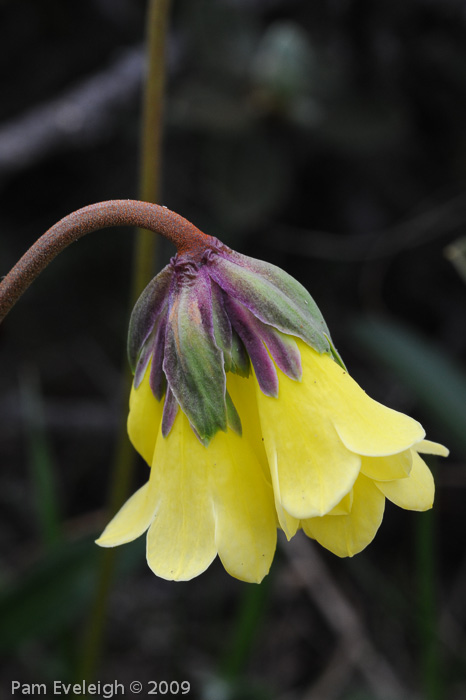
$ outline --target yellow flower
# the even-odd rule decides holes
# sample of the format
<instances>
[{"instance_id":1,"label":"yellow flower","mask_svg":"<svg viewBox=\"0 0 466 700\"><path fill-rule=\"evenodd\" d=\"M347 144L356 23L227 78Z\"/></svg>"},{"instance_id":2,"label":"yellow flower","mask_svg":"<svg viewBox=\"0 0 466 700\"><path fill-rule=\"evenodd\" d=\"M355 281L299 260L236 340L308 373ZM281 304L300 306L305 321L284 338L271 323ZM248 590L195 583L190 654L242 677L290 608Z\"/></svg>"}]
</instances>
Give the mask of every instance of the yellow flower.
<instances>
[{"instance_id":1,"label":"yellow flower","mask_svg":"<svg viewBox=\"0 0 466 700\"><path fill-rule=\"evenodd\" d=\"M131 315L128 343L129 359L134 375L128 424L129 439L151 467L149 480L123 505L96 542L106 548L129 542L147 532L147 560L154 573L169 580L187 580L202 573L218 554L227 572L244 581L260 582L267 573L274 557L278 527L290 538L300 529L338 556L353 556L372 540L382 520L386 497L404 509L427 510L434 502L433 476L419 455L429 453L446 456L448 449L426 440L421 424L370 399L349 375L334 346L325 320L306 289L280 268L237 253L165 207L129 200L115 200L88 206L59 221L23 257L0 286L0 321L37 274L64 246L95 229L116 224L138 225L163 234L177 246L177 253L144 290Z\"/></svg>"},{"instance_id":2,"label":"yellow flower","mask_svg":"<svg viewBox=\"0 0 466 700\"><path fill-rule=\"evenodd\" d=\"M130 324L128 351L135 376L131 395L128 429L131 442L151 467L150 478L117 513L97 542L104 547L126 543L147 532L147 560L154 573L169 580L187 580L203 572L218 554L227 572L241 580L259 582L268 573L276 548L277 526L290 538L300 529L339 556L353 556L372 540L382 520L386 497L405 509L424 510L433 506L434 480L418 453L448 454L442 446L427 442L421 424L370 399L348 374L332 342L329 331L315 302L299 283L278 267L236 253L214 238L199 233L193 246L184 247L146 288L135 307Z\"/></svg>"},{"instance_id":3,"label":"yellow flower","mask_svg":"<svg viewBox=\"0 0 466 700\"><path fill-rule=\"evenodd\" d=\"M267 574L275 552L277 525L290 539L299 528L338 556L351 556L362 550L373 538L382 520L385 498L406 509L425 510L433 506L434 479L418 453L449 454L445 447L424 440L425 433L420 423L369 398L332 355L318 352L300 339L296 340L302 363L302 380L292 379L278 368L278 397L265 395L253 371L247 378L228 371L226 387L242 422L242 436L230 428L216 432L207 447L199 441L183 411L178 411L167 437L162 434L163 399L157 401L150 387L150 364L140 384L131 393L128 427L130 440L151 467L150 480L132 496L106 528L97 544L111 547L131 541L147 531L147 563L157 575L170 580L188 580L202 573L218 554L227 572L244 581L259 582Z\"/></svg>"}]
</instances>

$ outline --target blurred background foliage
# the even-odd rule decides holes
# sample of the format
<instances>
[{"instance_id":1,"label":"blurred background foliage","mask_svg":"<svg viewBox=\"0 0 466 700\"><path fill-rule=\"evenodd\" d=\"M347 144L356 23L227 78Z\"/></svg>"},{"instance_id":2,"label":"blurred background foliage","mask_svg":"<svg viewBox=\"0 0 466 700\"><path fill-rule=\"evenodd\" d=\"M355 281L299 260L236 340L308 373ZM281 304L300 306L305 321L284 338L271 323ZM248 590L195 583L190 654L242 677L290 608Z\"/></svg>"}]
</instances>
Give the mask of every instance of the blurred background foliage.
<instances>
[{"instance_id":1,"label":"blurred background foliage","mask_svg":"<svg viewBox=\"0 0 466 700\"><path fill-rule=\"evenodd\" d=\"M163 157L163 202L239 251L281 265L307 286L320 306L352 374L374 398L421 419L431 437L452 447L450 460L434 465L438 489L434 513L420 515L388 509L375 543L353 560L341 561L301 540L280 548L271 574L259 588L229 579L218 562L194 582L175 584L156 579L145 566L143 540L122 548L108 612L106 646L97 676L101 681L190 680L194 699L354 700L416 698L461 699L466 696L466 537L464 516L466 440L465 218L466 214L466 1L460 0L173 0L168 57L168 86ZM0 328L0 614L0 697L10 697L11 680L33 683L79 678L80 646L102 552L92 542L106 520L105 505L119 417L126 403L122 386L133 236L113 229L83 240L53 263ZM35 238L65 214L96 200L137 197L145 0L0 0L0 273L4 275ZM163 240L155 271L174 253ZM138 462L134 485L146 479L146 466Z\"/></svg>"}]
</instances>

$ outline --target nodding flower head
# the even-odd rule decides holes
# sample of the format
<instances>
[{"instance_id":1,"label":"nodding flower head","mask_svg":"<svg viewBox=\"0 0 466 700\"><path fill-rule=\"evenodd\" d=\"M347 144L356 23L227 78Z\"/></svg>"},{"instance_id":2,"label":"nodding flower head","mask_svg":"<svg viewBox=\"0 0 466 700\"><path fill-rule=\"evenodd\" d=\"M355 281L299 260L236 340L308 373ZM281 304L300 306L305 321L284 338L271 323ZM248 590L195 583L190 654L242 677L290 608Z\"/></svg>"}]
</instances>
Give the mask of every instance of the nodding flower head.
<instances>
[{"instance_id":1,"label":"nodding flower head","mask_svg":"<svg viewBox=\"0 0 466 700\"><path fill-rule=\"evenodd\" d=\"M228 372L247 378L252 365L262 392L267 396L278 397L279 387L277 367L292 380L300 380L302 374L301 361L296 339L299 338L319 353L333 354L339 360L332 347L329 331L319 310L309 294L294 278L275 266L238 254L213 237L197 261L188 253L176 256L150 283L138 301L131 317L128 346L130 363L135 374L134 386L138 388L151 362L149 382L155 398L159 401L165 396L162 429L164 438L170 433L178 408L186 415L193 430L203 444L207 445L218 430L226 431L228 426L241 434L241 419L227 389L226 376Z\"/></svg>"},{"instance_id":2,"label":"nodding flower head","mask_svg":"<svg viewBox=\"0 0 466 700\"><path fill-rule=\"evenodd\" d=\"M433 506L434 486L431 473L419 454L424 452L447 455L446 447L427 441L420 423L369 398L349 375L333 345L322 314L304 287L278 267L236 253L214 238L205 236L196 250L181 250L146 288L132 313L129 336L129 357L134 373L128 428L131 441L151 467L150 478L117 513L97 542L108 547L132 540L147 531L147 560L154 573L169 580L187 580L203 572L218 554L227 572L241 580L258 582L266 575L273 559L278 527L290 538L300 529L338 556L352 556L370 543L381 523L386 498L403 508L423 511Z\"/></svg>"},{"instance_id":3,"label":"nodding flower head","mask_svg":"<svg viewBox=\"0 0 466 700\"><path fill-rule=\"evenodd\" d=\"M98 544L109 547L129 542L147 531L147 561L155 574L170 580L188 580L204 571L218 554L227 572L241 580L259 582L268 573L275 551L278 526L290 539L299 529L338 556L354 556L372 541L381 523L386 498L404 509L423 511L432 507L434 496L433 477L420 454L448 455L446 447L426 440L422 426L415 420L369 398L348 373L332 343L329 331L316 305L302 285L276 266L238 254L165 207L131 200L114 200L87 206L57 222L27 252L0 283L0 322L35 278L57 254L76 239L102 227L132 224L160 233L176 245L178 253L144 290L132 313L129 336L129 357L134 373L128 422L129 439L151 467L149 480L122 507L99 537Z\"/></svg>"}]
</instances>

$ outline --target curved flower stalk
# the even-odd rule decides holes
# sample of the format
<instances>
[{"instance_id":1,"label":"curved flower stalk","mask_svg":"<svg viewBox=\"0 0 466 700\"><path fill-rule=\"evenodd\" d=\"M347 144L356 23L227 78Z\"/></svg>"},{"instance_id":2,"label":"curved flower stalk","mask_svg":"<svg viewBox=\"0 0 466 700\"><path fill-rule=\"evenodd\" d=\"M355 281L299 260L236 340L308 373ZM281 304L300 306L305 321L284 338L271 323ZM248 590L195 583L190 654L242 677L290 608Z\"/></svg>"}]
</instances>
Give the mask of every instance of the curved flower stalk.
<instances>
[{"instance_id":1,"label":"curved flower stalk","mask_svg":"<svg viewBox=\"0 0 466 700\"><path fill-rule=\"evenodd\" d=\"M434 496L433 477L420 455L426 452L446 456L445 447L425 440L425 433L420 423L373 400L352 380L332 343L326 323L306 289L281 269L235 252L208 235L195 248L182 250L150 283L138 301L131 317L128 348L134 375L128 426L131 442L151 467L149 481L128 500L96 541L103 546L114 546L133 540L147 531L147 560L153 572L168 580L188 580L203 572L218 554L228 573L244 581L259 582L268 573L275 551L277 526L290 538L300 529L338 556L354 556L372 541L382 520L386 498L402 508L422 511L432 507Z\"/></svg>"}]
</instances>

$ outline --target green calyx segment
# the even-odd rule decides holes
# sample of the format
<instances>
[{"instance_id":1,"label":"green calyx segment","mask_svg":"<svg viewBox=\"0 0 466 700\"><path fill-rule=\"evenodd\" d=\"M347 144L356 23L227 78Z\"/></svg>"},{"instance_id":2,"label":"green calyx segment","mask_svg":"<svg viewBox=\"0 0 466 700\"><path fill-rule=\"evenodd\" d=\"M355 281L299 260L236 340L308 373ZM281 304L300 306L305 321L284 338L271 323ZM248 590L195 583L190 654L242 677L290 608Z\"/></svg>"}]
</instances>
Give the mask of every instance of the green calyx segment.
<instances>
[{"instance_id":1,"label":"green calyx segment","mask_svg":"<svg viewBox=\"0 0 466 700\"><path fill-rule=\"evenodd\" d=\"M241 420L238 413L227 390L226 395L226 400L227 420L228 426L236 433L240 436L242 436L242 427Z\"/></svg>"},{"instance_id":2,"label":"green calyx segment","mask_svg":"<svg viewBox=\"0 0 466 700\"><path fill-rule=\"evenodd\" d=\"M233 331L232 338L230 371L233 373L245 378L249 377L250 371L250 359L243 343L234 329Z\"/></svg>"},{"instance_id":3,"label":"green calyx segment","mask_svg":"<svg viewBox=\"0 0 466 700\"><path fill-rule=\"evenodd\" d=\"M346 372L347 370L346 365L335 347L331 338L329 334L326 336L330 346L331 355L335 362L341 366Z\"/></svg>"},{"instance_id":4,"label":"green calyx segment","mask_svg":"<svg viewBox=\"0 0 466 700\"><path fill-rule=\"evenodd\" d=\"M212 306L212 313L213 331L216 345L222 351L224 359L225 372L231 371L232 357L232 328L224 307L222 299L222 293L220 289L217 285L211 284Z\"/></svg>"},{"instance_id":5,"label":"green calyx segment","mask_svg":"<svg viewBox=\"0 0 466 700\"><path fill-rule=\"evenodd\" d=\"M228 257L218 256L209 271L211 276L226 294L237 300L253 313L256 317L265 323L274 327L283 333L299 337L320 353L331 353L331 347L328 340L330 333L321 312L308 292L298 281L276 266L235 253Z\"/></svg>"},{"instance_id":6,"label":"green calyx segment","mask_svg":"<svg viewBox=\"0 0 466 700\"><path fill-rule=\"evenodd\" d=\"M164 370L174 396L203 444L207 444L218 430L225 431L227 427L226 378L223 362L223 355L215 342L212 325L212 313L210 295L204 280L199 275L195 291L188 285L178 290L169 313L165 345Z\"/></svg>"},{"instance_id":7,"label":"green calyx segment","mask_svg":"<svg viewBox=\"0 0 466 700\"><path fill-rule=\"evenodd\" d=\"M142 293L136 303L131 315L128 336L128 358L132 372L134 373L141 353L144 345L148 338L156 322L157 318L165 313L168 303L168 294L173 274L170 265L167 265L158 275L151 280Z\"/></svg>"},{"instance_id":8,"label":"green calyx segment","mask_svg":"<svg viewBox=\"0 0 466 700\"><path fill-rule=\"evenodd\" d=\"M211 286L212 298L212 309L213 329L216 346L223 352L225 373L230 371L243 377L248 377L250 370L250 362L249 357L243 343L237 333L232 327L224 306L222 299L222 291L218 285L213 282Z\"/></svg>"}]
</instances>

